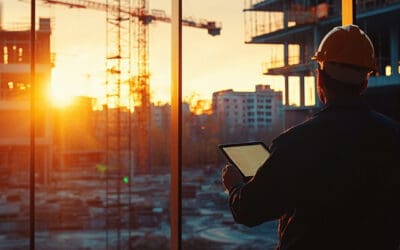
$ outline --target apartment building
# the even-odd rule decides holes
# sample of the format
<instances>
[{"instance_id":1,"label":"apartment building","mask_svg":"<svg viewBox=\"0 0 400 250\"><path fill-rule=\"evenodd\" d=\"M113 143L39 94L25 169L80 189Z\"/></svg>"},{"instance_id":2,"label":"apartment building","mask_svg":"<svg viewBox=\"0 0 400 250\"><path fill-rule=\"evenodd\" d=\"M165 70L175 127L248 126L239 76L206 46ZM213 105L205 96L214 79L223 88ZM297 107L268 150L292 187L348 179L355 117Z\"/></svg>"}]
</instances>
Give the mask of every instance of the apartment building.
<instances>
[{"instance_id":1,"label":"apartment building","mask_svg":"<svg viewBox=\"0 0 400 250\"><path fill-rule=\"evenodd\" d=\"M250 132L257 132L261 130L271 130L274 126L281 127L283 126L284 116L282 102L282 92L275 91L268 85L255 85L255 92L243 92L233 91L232 89L219 91L213 93L212 103L213 111L224 131L231 133L242 131L244 129Z\"/></svg>"}]
</instances>

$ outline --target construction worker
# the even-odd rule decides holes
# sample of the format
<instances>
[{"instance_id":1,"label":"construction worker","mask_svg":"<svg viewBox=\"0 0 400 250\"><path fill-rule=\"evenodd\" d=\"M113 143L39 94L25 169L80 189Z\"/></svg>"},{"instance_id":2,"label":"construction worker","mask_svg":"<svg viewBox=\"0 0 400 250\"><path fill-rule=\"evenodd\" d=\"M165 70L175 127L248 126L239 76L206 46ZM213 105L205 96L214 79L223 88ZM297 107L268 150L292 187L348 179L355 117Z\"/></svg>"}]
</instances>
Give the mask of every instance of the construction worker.
<instances>
[{"instance_id":1,"label":"construction worker","mask_svg":"<svg viewBox=\"0 0 400 250\"><path fill-rule=\"evenodd\" d=\"M228 165L222 170L222 183L229 192L229 203L235 222L249 226L255 226L267 221L279 219L279 241L277 249L363 249L399 249L400 235L400 123L370 109L362 95L367 86L369 74L375 69L374 47L367 35L356 25L334 27L323 39L313 59L317 62L317 82L319 98L324 105L321 111L305 122L283 133L273 141L270 147L271 155L252 178L244 179L235 167Z\"/></svg>"}]
</instances>

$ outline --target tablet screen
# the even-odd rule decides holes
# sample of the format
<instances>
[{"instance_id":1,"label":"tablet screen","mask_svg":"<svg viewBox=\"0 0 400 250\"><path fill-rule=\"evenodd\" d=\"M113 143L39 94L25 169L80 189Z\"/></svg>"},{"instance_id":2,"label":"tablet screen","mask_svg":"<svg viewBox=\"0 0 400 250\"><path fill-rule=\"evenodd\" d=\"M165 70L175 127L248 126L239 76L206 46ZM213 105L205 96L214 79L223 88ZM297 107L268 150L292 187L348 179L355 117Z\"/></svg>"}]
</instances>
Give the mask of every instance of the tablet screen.
<instances>
[{"instance_id":1,"label":"tablet screen","mask_svg":"<svg viewBox=\"0 0 400 250\"><path fill-rule=\"evenodd\" d=\"M254 176L257 171L263 164L268 158L270 154L267 149L265 145L261 142L254 142L250 143L230 144L222 145L218 145L230 161L232 163L240 169L244 176Z\"/></svg>"}]
</instances>

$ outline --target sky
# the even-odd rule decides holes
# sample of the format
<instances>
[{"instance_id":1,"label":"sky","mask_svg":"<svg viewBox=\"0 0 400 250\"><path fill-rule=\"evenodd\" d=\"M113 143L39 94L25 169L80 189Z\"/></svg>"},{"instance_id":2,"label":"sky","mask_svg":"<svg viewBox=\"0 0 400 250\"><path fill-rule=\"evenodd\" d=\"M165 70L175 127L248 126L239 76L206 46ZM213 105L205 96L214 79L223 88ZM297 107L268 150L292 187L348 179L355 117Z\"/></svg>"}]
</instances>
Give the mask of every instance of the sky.
<instances>
[{"instance_id":1,"label":"sky","mask_svg":"<svg viewBox=\"0 0 400 250\"><path fill-rule=\"evenodd\" d=\"M222 23L221 35L215 37L208 35L206 30L187 27L183 27L183 97L196 96L201 99L211 99L213 92L226 89L232 89L236 91L254 91L256 84L271 84L274 89L282 89L281 79L262 75L262 62L266 61L268 50L266 45L245 44L244 16L243 16L244 1L220 0L183 0L183 16L212 21L218 21ZM50 17L52 21L52 51L55 55L55 66L52 73L52 84L53 94L60 98L73 95L85 95L94 96L98 95L105 80L106 52L106 13L98 10L82 9L74 9L56 5L44 5L37 0L37 17ZM150 36L149 51L150 85L153 101L170 102L170 72L171 28L170 24L156 21L149 25ZM24 23L29 25L30 17L30 0L0 0L2 8L1 20L3 27ZM149 9L160 9L165 11L167 15L171 16L171 2L163 0L149 0Z\"/></svg>"}]
</instances>

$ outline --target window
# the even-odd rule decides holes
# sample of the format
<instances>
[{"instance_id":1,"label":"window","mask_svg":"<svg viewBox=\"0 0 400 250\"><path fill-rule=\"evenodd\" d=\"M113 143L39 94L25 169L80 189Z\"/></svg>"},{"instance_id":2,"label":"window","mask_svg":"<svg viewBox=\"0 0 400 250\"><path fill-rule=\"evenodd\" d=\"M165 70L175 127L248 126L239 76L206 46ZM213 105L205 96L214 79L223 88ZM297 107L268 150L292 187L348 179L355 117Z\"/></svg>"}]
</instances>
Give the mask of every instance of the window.
<instances>
[{"instance_id":1,"label":"window","mask_svg":"<svg viewBox=\"0 0 400 250\"><path fill-rule=\"evenodd\" d=\"M315 77L313 76L305 76L304 79L305 97L305 104L306 106L310 106L315 105Z\"/></svg>"},{"instance_id":2,"label":"window","mask_svg":"<svg viewBox=\"0 0 400 250\"><path fill-rule=\"evenodd\" d=\"M22 62L23 58L23 48L19 47L21 48L18 48L18 62Z\"/></svg>"},{"instance_id":3,"label":"window","mask_svg":"<svg viewBox=\"0 0 400 250\"><path fill-rule=\"evenodd\" d=\"M160 243L150 248L167 247L169 241L160 235L168 234L169 215L176 211L169 211L169 187L171 186L169 168L171 153L164 149L171 147L168 128L171 118L170 113L175 111L166 107L164 111L154 114L154 122L149 122L151 136L151 171L162 174L136 175L137 168L131 173L125 169L120 176L114 175L119 169L119 164L102 164L104 157L111 158L117 157L116 151L104 153L103 151L106 146L112 150L116 148L104 143L106 135L111 137L106 140L119 148L118 143L124 144L118 154L122 153L123 163L127 165L125 159L137 157L139 152L146 146L147 141L140 142L135 135L132 139L135 149L124 148L129 139L125 132L129 130L130 112L129 108L107 109L107 114L114 118L116 109L122 116L118 121L125 124L121 125L123 136L116 139L116 130L107 131L112 124L105 124L105 111L86 109L79 106L76 112L70 111L73 115L60 115L60 120L50 124L41 121L41 127L57 127L50 132L55 134L54 138L40 138L41 145L37 149L37 168L53 170L49 178L51 185L38 184L46 181L47 176L41 172L37 173L38 188L36 192L36 226L37 230L36 247L42 249L62 248L67 249L95 248L102 249L130 248L125 244L128 238L133 249L149 249L144 243ZM178 150L185 166L182 170L182 200L183 214L178 214L182 221L182 235L187 246L197 243L199 248L214 249L219 247L207 247L211 240L197 237L199 232L206 236L215 236L215 232L231 231L232 216L228 215L227 201L219 182L220 173L215 165L218 161L214 143L225 135L219 134L217 128L221 123L226 124L231 121L238 124L229 125L227 132L237 128L242 132L236 135L256 138L256 133L246 133L256 127L255 122L272 121L264 116L258 117L264 111L265 99L262 92L256 96L246 93L237 95L229 90L218 92L214 97L216 101L218 120L212 115L193 115L187 107L183 108L182 117L176 124L183 123L184 133L176 135L174 139L182 140L183 147ZM0 151L0 173L1 181L8 182L7 190L0 194L1 210L9 210L7 216L0 217L0 248L19 249L26 249L28 231L27 228L29 211L27 207L29 200L28 186L29 146L19 147L4 147ZM24 63L28 66L30 48L29 43L23 43L9 39L8 44L1 42L0 50L3 54L0 58L7 69L21 68L21 65L9 65L16 63ZM193 60L186 60L181 68L201 72L184 72L185 78L189 75L197 76L204 84L198 84L198 90L207 88L210 81L219 83L220 72L233 75L233 70L225 72L220 63L212 64L218 74L212 74L201 67L195 69L186 64ZM87 44L84 40L88 37L93 40L97 34L97 30L112 33L115 29L102 29L103 22L97 22L96 30L87 35L76 37L67 36L71 29L62 26L55 20L50 21L58 30L63 30L62 34L72 39L64 39L53 32L52 39L63 41L56 46L67 44L68 40L75 40L80 46ZM29 115L18 110L13 113L15 120L11 119L1 111L2 125L12 127L9 131L2 129L10 134L13 129L29 127ZM70 65L71 59L78 62L77 67L86 62L86 56L90 57L93 48L85 48L75 53L62 48L59 60L63 65ZM261 232L262 236L252 234L252 241L256 237L256 245L272 245L276 243L274 227L268 228L268 237L264 236L266 222L255 230ZM29 90L29 83L25 82L29 75L23 78L5 79L3 74L1 81L3 88ZM192 57L198 62L215 62L207 52L221 56L220 44L227 45L221 41L215 49L199 53L186 45L183 47L195 52ZM20 4L16 10L6 5L11 1L3 1L7 13L14 13L10 19L5 18L4 23L18 22L20 15L28 16L29 11L24 11ZM67 8L59 7L64 13L57 20L67 15L68 24L79 29L88 22L79 21L79 26L75 24L76 15ZM43 50L47 43L39 43L37 52L41 65L45 58L52 57ZM199 38L191 35L187 41L195 40L202 44L201 40L208 32L199 32ZM153 81L156 94L168 94L169 89L157 88L157 81ZM46 72L37 85L48 81L53 72ZM30 129L25 129L23 133L15 132L14 138L25 138ZM159 67L154 67L154 77L164 81L163 74L157 71ZM272 17L263 19L277 21L282 13L272 13ZM90 19L90 11L83 10L78 14ZM76 80L86 81L88 79L64 79L67 83L74 84ZM165 67L163 59L155 53L156 61ZM84 76L79 72L62 72L63 74ZM113 19L112 28L117 27L116 23L126 18ZM225 82L208 88L218 88L227 84L236 85ZM242 249L248 247L248 241L245 246L233 246L228 248ZM97 62L88 58L88 65L96 66ZM141 123L132 122L136 133ZM253 233L254 229L248 230L240 226L240 231ZM38 117L43 116L47 119L49 114L37 112ZM193 1L190 7L194 7L202 1ZM102 69L95 67L103 73L111 68L106 67ZM188 242L186 237L196 237L193 242ZM199 219L198 213L210 212ZM192 83L189 79L184 84L187 88ZM125 21L117 24L136 25ZM37 33L39 39L47 31ZM110 45L117 44L107 40L98 43L106 42ZM165 41L160 31L159 41ZM116 246L118 240L121 235L121 245ZM56 145L48 145L47 142L55 141ZM102 83L104 79L90 79ZM113 215L106 221L106 213ZM128 166L139 166L136 161ZM38 104L40 110L48 107ZM166 124L157 128L155 123ZM40 66L37 71L41 72L45 67ZM67 244L57 244L63 239ZM256 32L264 29L256 26ZM237 12L237 19L240 19L241 13ZM123 75L122 80L128 79L127 75ZM104 181L109 173L109 182ZM243 39L240 34L235 39ZM61 63L56 63L54 67L59 67ZM131 70L137 70L136 64ZM224 214L224 218L215 218ZM146 232L144 238L140 232ZM54 160L54 165L47 164ZM120 39L124 43L128 39ZM59 80L55 76L51 80ZM244 3L239 3L239 9ZM107 49L99 47L100 51ZM264 13L257 13L259 17ZM43 26L41 22L36 26ZM257 25L264 25L260 21ZM4 190L5 185L0 183ZM12 93L19 91L6 91ZM213 122L211 127L208 122ZM52 152L46 152L51 148ZM96 140L92 140L95 135Z\"/></svg>"},{"instance_id":4,"label":"window","mask_svg":"<svg viewBox=\"0 0 400 250\"><path fill-rule=\"evenodd\" d=\"M4 64L8 64L8 48L9 47L5 46L3 48L3 62Z\"/></svg>"}]
</instances>

